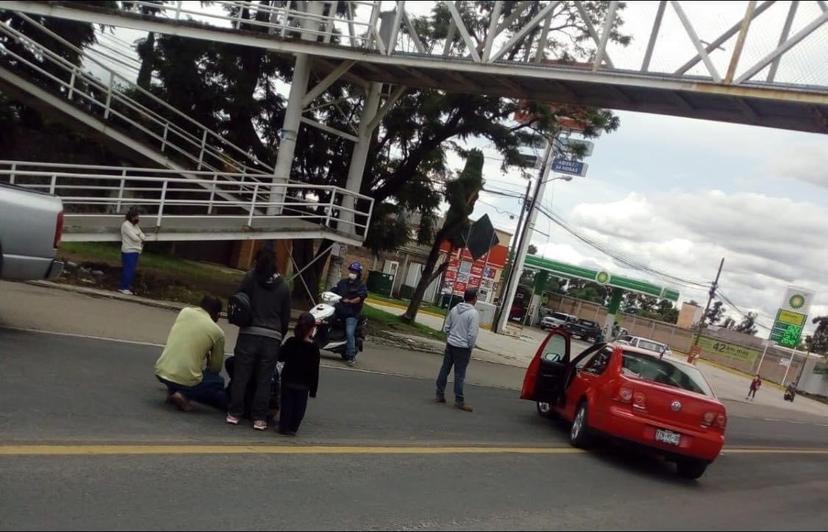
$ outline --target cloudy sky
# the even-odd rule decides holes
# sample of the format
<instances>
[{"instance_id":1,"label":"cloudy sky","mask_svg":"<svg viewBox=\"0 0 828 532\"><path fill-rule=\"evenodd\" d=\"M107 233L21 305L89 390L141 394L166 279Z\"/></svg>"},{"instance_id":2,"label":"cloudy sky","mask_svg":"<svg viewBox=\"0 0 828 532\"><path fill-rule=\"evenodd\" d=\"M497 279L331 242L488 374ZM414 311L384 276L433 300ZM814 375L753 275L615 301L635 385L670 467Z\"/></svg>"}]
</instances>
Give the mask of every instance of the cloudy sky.
<instances>
[{"instance_id":1,"label":"cloudy sky","mask_svg":"<svg viewBox=\"0 0 828 532\"><path fill-rule=\"evenodd\" d=\"M828 247L828 140L825 136L730 124L619 111L621 129L596 139L587 177L568 182L556 181L548 188L543 203L565 219L573 228L605 247L658 270L692 281L710 283L722 256L726 259L721 283L722 291L744 311L758 311L761 323L770 324L787 285L803 286L817 292L812 314L828 314ZM533 239L544 256L581 265L594 266L667 285L664 279L625 268L606 255L580 242L540 216ZM828 24L788 53L780 66L778 78L788 83L828 85ZM612 46L607 50L617 67L638 68L645 48L657 2L629 2L623 13L625 30L634 37L629 47ZM702 41L712 41L745 13L746 2L682 2ZM675 12L668 8L652 62L653 70L670 73L696 53ZM740 72L776 47L779 29L787 13L788 2L777 2L757 19L748 35ZM473 140L487 153L485 173L489 188L523 194L527 181L518 171L503 173L496 152ZM489 214L499 228L515 230L518 201L484 192L474 215ZM119 29L115 35L105 37L101 44L130 53L129 46L141 33ZM792 30L796 33L821 13L817 2L801 2ZM729 41L710 55L719 73L725 72L734 40ZM683 300L706 301L703 289L672 285L679 289ZM406 7L416 15L427 15L431 2L407 2ZM700 63L690 73L708 74ZM462 160L452 157L454 167L462 168ZM115 66L127 76L132 71Z\"/></svg>"}]
</instances>

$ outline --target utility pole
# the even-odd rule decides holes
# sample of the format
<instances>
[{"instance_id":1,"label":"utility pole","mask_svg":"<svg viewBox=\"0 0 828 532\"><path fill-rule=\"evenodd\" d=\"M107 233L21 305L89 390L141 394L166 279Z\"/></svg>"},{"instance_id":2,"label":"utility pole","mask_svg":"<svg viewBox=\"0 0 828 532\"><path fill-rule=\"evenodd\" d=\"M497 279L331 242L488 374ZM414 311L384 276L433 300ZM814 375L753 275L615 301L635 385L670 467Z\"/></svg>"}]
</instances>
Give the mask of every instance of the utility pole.
<instances>
[{"instance_id":1,"label":"utility pole","mask_svg":"<svg viewBox=\"0 0 828 532\"><path fill-rule=\"evenodd\" d=\"M537 212L536 205L542 199L547 181L547 177L551 169L551 161L554 151L555 137L549 138L533 196L531 196L526 221L521 229L519 242L501 303L500 314L493 331L502 334L508 320L512 302L516 294L524 261L526 257Z\"/></svg>"},{"instance_id":2,"label":"utility pole","mask_svg":"<svg viewBox=\"0 0 828 532\"><path fill-rule=\"evenodd\" d=\"M696 353L701 333L705 323L710 307L715 296L723 266L725 258L722 258L720 264L715 280L713 282L709 291L709 297L703 314L698 326L694 342L691 348L690 358L692 363L695 363L695 359L699 356Z\"/></svg>"},{"instance_id":3,"label":"utility pole","mask_svg":"<svg viewBox=\"0 0 828 532\"><path fill-rule=\"evenodd\" d=\"M526 191L520 205L520 212L515 233L510 243L510 247L507 258L508 260L507 264L508 274L505 280L502 280L504 288L502 291L501 304L496 311L495 319L491 329L497 331L497 324L499 323L501 314L504 310L503 300L506 293L506 289L509 285L512 274L514 270L516 253L522 234L522 227L524 216L528 206L532 183L528 180Z\"/></svg>"}]
</instances>

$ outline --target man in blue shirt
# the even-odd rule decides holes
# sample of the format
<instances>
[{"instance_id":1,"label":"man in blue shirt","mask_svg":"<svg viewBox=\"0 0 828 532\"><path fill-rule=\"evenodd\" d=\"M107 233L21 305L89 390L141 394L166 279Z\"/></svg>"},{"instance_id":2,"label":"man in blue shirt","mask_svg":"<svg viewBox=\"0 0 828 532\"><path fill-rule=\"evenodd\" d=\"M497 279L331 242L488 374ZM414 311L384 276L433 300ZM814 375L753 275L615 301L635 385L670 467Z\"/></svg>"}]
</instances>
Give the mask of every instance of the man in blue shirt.
<instances>
[{"instance_id":1,"label":"man in blue shirt","mask_svg":"<svg viewBox=\"0 0 828 532\"><path fill-rule=\"evenodd\" d=\"M363 269L359 262L353 262L348 269L349 273L347 278L343 279L334 287L333 292L343 297L337 307L337 314L344 319L345 323L347 342L345 356L346 363L351 366L355 365L357 353L356 338L356 331L364 302L368 295L367 288L361 280Z\"/></svg>"}]
</instances>

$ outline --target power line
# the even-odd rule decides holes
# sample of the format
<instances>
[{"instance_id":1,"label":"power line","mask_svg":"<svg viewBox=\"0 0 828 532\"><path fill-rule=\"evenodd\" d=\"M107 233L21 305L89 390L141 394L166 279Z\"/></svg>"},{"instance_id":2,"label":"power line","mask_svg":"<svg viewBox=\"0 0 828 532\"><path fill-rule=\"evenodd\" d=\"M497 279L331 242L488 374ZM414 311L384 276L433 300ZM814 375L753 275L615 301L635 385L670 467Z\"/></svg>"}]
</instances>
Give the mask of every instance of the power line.
<instances>
[{"instance_id":1,"label":"power line","mask_svg":"<svg viewBox=\"0 0 828 532\"><path fill-rule=\"evenodd\" d=\"M571 227L562 219L553 213L548 211L545 207L539 204L538 208L541 213L580 241L625 265L633 269L655 275L670 282L693 288L708 288L707 284L688 280L669 274L660 271L634 261L630 258L608 249L602 245L582 235Z\"/></svg>"}]
</instances>

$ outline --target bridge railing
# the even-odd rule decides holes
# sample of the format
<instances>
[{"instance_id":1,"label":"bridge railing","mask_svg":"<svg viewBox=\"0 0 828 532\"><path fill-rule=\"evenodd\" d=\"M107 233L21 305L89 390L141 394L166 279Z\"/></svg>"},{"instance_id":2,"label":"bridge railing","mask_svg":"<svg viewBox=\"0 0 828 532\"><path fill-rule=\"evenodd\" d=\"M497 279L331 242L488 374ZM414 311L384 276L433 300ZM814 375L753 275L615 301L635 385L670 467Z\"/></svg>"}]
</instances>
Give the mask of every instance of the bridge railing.
<instances>
[{"instance_id":1,"label":"bridge railing","mask_svg":"<svg viewBox=\"0 0 828 532\"><path fill-rule=\"evenodd\" d=\"M268 175L274 169L246 151L225 139L222 135L210 129L119 74L104 64L88 56L83 57L104 73L104 80L99 79L55 52L4 23L0 22L0 35L5 35L26 48L35 57L26 57L6 47L0 46L0 57L6 57L9 62L16 62L15 74L27 69L47 89L100 118L116 123L129 132L140 131L144 140L152 147L163 153L170 153L196 170L208 169L216 171ZM21 15L33 26L76 53L83 52L25 15ZM150 105L164 111L168 116L163 115L126 94L127 90L132 91Z\"/></svg>"},{"instance_id":2,"label":"bridge railing","mask_svg":"<svg viewBox=\"0 0 828 532\"><path fill-rule=\"evenodd\" d=\"M157 169L12 161L0 161L0 181L60 196L63 202L67 219L88 217L121 219L131 206L139 208L144 218L160 230L168 220L187 218L192 220L205 219L238 220L248 227L260 227L269 220L301 220L314 223L345 234L366 237L373 208L373 198L335 186L292 183L240 182L249 176L240 173L194 172L196 178L173 177L176 171ZM346 197L353 198L353 209L343 206ZM340 217L346 210L354 216Z\"/></svg>"}]
</instances>

